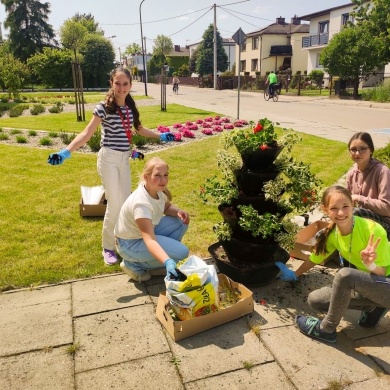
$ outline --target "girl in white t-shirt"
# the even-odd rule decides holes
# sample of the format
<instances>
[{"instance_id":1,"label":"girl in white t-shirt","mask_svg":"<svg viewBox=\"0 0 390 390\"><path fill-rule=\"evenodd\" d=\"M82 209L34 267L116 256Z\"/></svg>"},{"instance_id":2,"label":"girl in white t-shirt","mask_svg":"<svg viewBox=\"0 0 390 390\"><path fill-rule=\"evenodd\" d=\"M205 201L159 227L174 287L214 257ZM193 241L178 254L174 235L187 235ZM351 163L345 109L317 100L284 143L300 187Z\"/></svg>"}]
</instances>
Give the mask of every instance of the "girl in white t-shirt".
<instances>
[{"instance_id":1,"label":"girl in white t-shirt","mask_svg":"<svg viewBox=\"0 0 390 390\"><path fill-rule=\"evenodd\" d=\"M141 180L137 188L127 199L121 209L115 228L116 245L118 253L122 256L123 260L120 265L124 272L136 281L145 281L151 279L151 272L158 275L163 271L177 277L176 262L188 257L189 251L187 247L180 242L188 228L189 220L189 214L171 203L171 194L167 188L169 167L162 159L155 157L146 163L141 176Z\"/></svg>"}]
</instances>

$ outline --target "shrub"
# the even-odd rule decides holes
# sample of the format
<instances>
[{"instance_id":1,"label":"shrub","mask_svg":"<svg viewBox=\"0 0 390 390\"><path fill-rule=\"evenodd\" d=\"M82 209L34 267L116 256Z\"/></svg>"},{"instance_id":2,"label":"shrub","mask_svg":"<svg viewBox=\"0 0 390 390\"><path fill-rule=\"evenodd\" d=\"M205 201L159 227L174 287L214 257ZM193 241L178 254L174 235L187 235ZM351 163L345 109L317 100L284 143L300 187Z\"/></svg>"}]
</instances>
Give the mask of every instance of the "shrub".
<instances>
[{"instance_id":1,"label":"shrub","mask_svg":"<svg viewBox=\"0 0 390 390\"><path fill-rule=\"evenodd\" d=\"M32 115L37 115L41 113L45 112L45 107L41 104L35 104L30 110L30 111Z\"/></svg>"},{"instance_id":2,"label":"shrub","mask_svg":"<svg viewBox=\"0 0 390 390\"><path fill-rule=\"evenodd\" d=\"M53 107L49 108L49 112L52 113L59 113L63 111L64 104L60 102L57 102Z\"/></svg>"},{"instance_id":3,"label":"shrub","mask_svg":"<svg viewBox=\"0 0 390 390\"><path fill-rule=\"evenodd\" d=\"M18 135L16 138L17 143L27 143L27 140L25 136Z\"/></svg>"},{"instance_id":4,"label":"shrub","mask_svg":"<svg viewBox=\"0 0 390 390\"><path fill-rule=\"evenodd\" d=\"M60 132L60 138L65 145L68 145L75 139L76 135L75 133L69 134L71 133Z\"/></svg>"},{"instance_id":5,"label":"shrub","mask_svg":"<svg viewBox=\"0 0 390 390\"><path fill-rule=\"evenodd\" d=\"M53 138L57 138L58 137L58 133L53 131L51 133L50 131L48 135Z\"/></svg>"},{"instance_id":6,"label":"shrub","mask_svg":"<svg viewBox=\"0 0 390 390\"><path fill-rule=\"evenodd\" d=\"M17 106L12 107L9 112L9 116L13 118L16 117L20 116L23 112L24 110L22 106L21 105L17 105Z\"/></svg>"},{"instance_id":7,"label":"shrub","mask_svg":"<svg viewBox=\"0 0 390 390\"><path fill-rule=\"evenodd\" d=\"M19 134L23 131L17 129L13 129L9 131L11 132L9 133L12 135Z\"/></svg>"},{"instance_id":8,"label":"shrub","mask_svg":"<svg viewBox=\"0 0 390 390\"><path fill-rule=\"evenodd\" d=\"M29 130L28 133L29 136L33 136L32 137L37 135L37 132L34 130Z\"/></svg>"},{"instance_id":9,"label":"shrub","mask_svg":"<svg viewBox=\"0 0 390 390\"><path fill-rule=\"evenodd\" d=\"M4 133L0 133L0 140L3 141L8 140L9 138L8 134Z\"/></svg>"},{"instance_id":10,"label":"shrub","mask_svg":"<svg viewBox=\"0 0 390 390\"><path fill-rule=\"evenodd\" d=\"M98 152L100 149L101 148L100 144L101 140L101 131L99 126L90 139L87 143L87 144L93 152Z\"/></svg>"},{"instance_id":11,"label":"shrub","mask_svg":"<svg viewBox=\"0 0 390 390\"><path fill-rule=\"evenodd\" d=\"M50 138L48 137L44 137L39 141L40 145L44 146L48 146L52 145L52 142Z\"/></svg>"},{"instance_id":12,"label":"shrub","mask_svg":"<svg viewBox=\"0 0 390 390\"><path fill-rule=\"evenodd\" d=\"M389 167L390 167L390 143L388 143L385 147L376 149L374 152L373 156L377 159L379 160Z\"/></svg>"},{"instance_id":13,"label":"shrub","mask_svg":"<svg viewBox=\"0 0 390 390\"><path fill-rule=\"evenodd\" d=\"M147 141L146 137L141 136L136 134L137 135L133 135L132 141L134 145L138 146L136 147L141 147L145 145L147 142Z\"/></svg>"}]
</instances>

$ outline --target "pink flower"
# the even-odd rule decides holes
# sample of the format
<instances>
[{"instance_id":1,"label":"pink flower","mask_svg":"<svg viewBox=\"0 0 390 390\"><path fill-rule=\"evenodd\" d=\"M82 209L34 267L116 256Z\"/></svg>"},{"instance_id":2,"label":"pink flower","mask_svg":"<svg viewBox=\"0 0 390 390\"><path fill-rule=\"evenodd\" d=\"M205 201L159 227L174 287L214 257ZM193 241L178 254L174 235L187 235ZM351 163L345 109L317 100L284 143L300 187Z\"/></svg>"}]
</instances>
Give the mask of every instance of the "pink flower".
<instances>
[{"instance_id":1,"label":"pink flower","mask_svg":"<svg viewBox=\"0 0 390 390\"><path fill-rule=\"evenodd\" d=\"M182 138L182 134L180 132L176 132L172 134L174 134L174 140L177 141L181 141Z\"/></svg>"},{"instance_id":2,"label":"pink flower","mask_svg":"<svg viewBox=\"0 0 390 390\"><path fill-rule=\"evenodd\" d=\"M186 122L186 126L190 126L194 124L192 123L194 122L188 121Z\"/></svg>"},{"instance_id":3,"label":"pink flower","mask_svg":"<svg viewBox=\"0 0 390 390\"><path fill-rule=\"evenodd\" d=\"M230 123L230 119L226 117L221 119L223 121L221 122Z\"/></svg>"},{"instance_id":4,"label":"pink flower","mask_svg":"<svg viewBox=\"0 0 390 390\"><path fill-rule=\"evenodd\" d=\"M214 120L215 119L216 120L220 120L221 118L219 115L215 116Z\"/></svg>"},{"instance_id":5,"label":"pink flower","mask_svg":"<svg viewBox=\"0 0 390 390\"><path fill-rule=\"evenodd\" d=\"M198 126L196 124L192 124L188 126L188 129L193 130L198 130Z\"/></svg>"},{"instance_id":6,"label":"pink flower","mask_svg":"<svg viewBox=\"0 0 390 390\"><path fill-rule=\"evenodd\" d=\"M239 120L238 120L234 122L234 127L239 127L237 128L242 127L243 127L243 125L241 121Z\"/></svg>"},{"instance_id":7,"label":"pink flower","mask_svg":"<svg viewBox=\"0 0 390 390\"><path fill-rule=\"evenodd\" d=\"M203 120L202 119L198 119L197 121L196 119L196 124L202 124L203 122Z\"/></svg>"},{"instance_id":8,"label":"pink flower","mask_svg":"<svg viewBox=\"0 0 390 390\"><path fill-rule=\"evenodd\" d=\"M213 133L213 131L212 130L207 128L203 128L201 132L206 135L212 135Z\"/></svg>"},{"instance_id":9,"label":"pink flower","mask_svg":"<svg viewBox=\"0 0 390 390\"><path fill-rule=\"evenodd\" d=\"M214 120L213 125L217 125L217 126L222 124L222 121L220 120Z\"/></svg>"},{"instance_id":10,"label":"pink flower","mask_svg":"<svg viewBox=\"0 0 390 390\"><path fill-rule=\"evenodd\" d=\"M230 124L225 124L224 126L224 130L225 129L229 130L234 129L234 125L229 123Z\"/></svg>"},{"instance_id":11,"label":"pink flower","mask_svg":"<svg viewBox=\"0 0 390 390\"><path fill-rule=\"evenodd\" d=\"M216 132L222 132L223 131L223 127L218 125L216 126L214 126L213 130Z\"/></svg>"},{"instance_id":12,"label":"pink flower","mask_svg":"<svg viewBox=\"0 0 390 390\"><path fill-rule=\"evenodd\" d=\"M206 117L204 121L209 122L213 122L213 118L211 117L207 117L207 119Z\"/></svg>"},{"instance_id":13,"label":"pink flower","mask_svg":"<svg viewBox=\"0 0 390 390\"><path fill-rule=\"evenodd\" d=\"M203 128L211 128L211 124L209 123L203 123Z\"/></svg>"},{"instance_id":14,"label":"pink flower","mask_svg":"<svg viewBox=\"0 0 390 390\"><path fill-rule=\"evenodd\" d=\"M195 138L195 134L191 131L189 129L185 129L182 133L182 136L189 138Z\"/></svg>"},{"instance_id":15,"label":"pink flower","mask_svg":"<svg viewBox=\"0 0 390 390\"><path fill-rule=\"evenodd\" d=\"M157 128L157 130L161 133L163 133L170 132L170 131L169 127L164 126L160 125Z\"/></svg>"},{"instance_id":16,"label":"pink flower","mask_svg":"<svg viewBox=\"0 0 390 390\"><path fill-rule=\"evenodd\" d=\"M174 124L173 127L173 128L178 129L182 127L183 125L180 123L176 123L178 124Z\"/></svg>"}]
</instances>

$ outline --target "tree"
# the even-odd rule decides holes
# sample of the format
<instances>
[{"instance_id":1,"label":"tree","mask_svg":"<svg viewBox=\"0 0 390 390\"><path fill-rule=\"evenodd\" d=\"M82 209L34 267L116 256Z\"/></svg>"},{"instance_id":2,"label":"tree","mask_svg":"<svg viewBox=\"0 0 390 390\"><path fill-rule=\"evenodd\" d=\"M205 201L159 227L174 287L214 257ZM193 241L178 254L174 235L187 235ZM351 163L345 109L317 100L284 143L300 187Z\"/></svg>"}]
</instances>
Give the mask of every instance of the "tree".
<instances>
[{"instance_id":1,"label":"tree","mask_svg":"<svg viewBox=\"0 0 390 390\"><path fill-rule=\"evenodd\" d=\"M44 48L42 53L38 53L32 56L28 59L27 64L32 74L36 75L40 81L48 87L59 88L64 88L71 87L73 83L72 78L72 69L71 64L73 59L72 56L72 51L68 49L48 48Z\"/></svg>"},{"instance_id":2,"label":"tree","mask_svg":"<svg viewBox=\"0 0 390 390\"><path fill-rule=\"evenodd\" d=\"M27 66L22 62L15 57L11 52L10 44L8 43L0 46L0 85L3 90L8 90L9 98L18 97L19 91L24 85L26 81L29 77L29 72Z\"/></svg>"},{"instance_id":3,"label":"tree","mask_svg":"<svg viewBox=\"0 0 390 390\"><path fill-rule=\"evenodd\" d=\"M348 79L352 80L354 89L354 97L358 98L358 90L360 81L366 79L378 69L385 65L385 61L378 55L383 49L384 42L378 37L374 37L365 29L363 25L359 25L346 27L338 33L333 36L329 43L324 49L320 58L325 70L332 76L338 76L343 79Z\"/></svg>"},{"instance_id":4,"label":"tree","mask_svg":"<svg viewBox=\"0 0 390 390\"><path fill-rule=\"evenodd\" d=\"M158 63L161 67L163 65L162 64L166 62L166 56L170 54L173 50L173 43L171 39L170 38L163 35L158 35L155 40L154 42L153 51L153 57L155 57L159 60Z\"/></svg>"},{"instance_id":5,"label":"tree","mask_svg":"<svg viewBox=\"0 0 390 390\"><path fill-rule=\"evenodd\" d=\"M211 23L202 36L203 39L198 48L198 54L196 62L196 72L201 76L214 73L214 27ZM224 72L228 67L228 58L222 44L222 38L217 30L216 34L217 42L217 71Z\"/></svg>"},{"instance_id":6,"label":"tree","mask_svg":"<svg viewBox=\"0 0 390 390\"><path fill-rule=\"evenodd\" d=\"M181 66L178 70L177 75L181 77L189 77L191 74L189 70L188 65L185 64Z\"/></svg>"},{"instance_id":7,"label":"tree","mask_svg":"<svg viewBox=\"0 0 390 390\"><path fill-rule=\"evenodd\" d=\"M64 24L60 27L60 31L59 31L61 42L64 48L70 49L74 52L75 61L77 58L77 54L84 43L86 37L88 33L87 28L80 23L69 19L64 22Z\"/></svg>"},{"instance_id":8,"label":"tree","mask_svg":"<svg viewBox=\"0 0 390 390\"><path fill-rule=\"evenodd\" d=\"M38 52L42 52L44 47L56 45L57 43L54 39L55 35L52 26L47 23L48 15L50 12L50 4L35 0L0 0L5 7L7 16L3 25L10 30L9 37L11 51L17 58L24 62L32 55Z\"/></svg>"},{"instance_id":9,"label":"tree","mask_svg":"<svg viewBox=\"0 0 390 390\"><path fill-rule=\"evenodd\" d=\"M125 55L131 55L137 53L141 53L142 51L142 50L141 46L135 43L131 43L133 44L127 46L123 53Z\"/></svg>"},{"instance_id":10,"label":"tree","mask_svg":"<svg viewBox=\"0 0 390 390\"><path fill-rule=\"evenodd\" d=\"M196 63L198 55L198 48L196 48L192 53L191 57L189 59L189 63L188 68L189 66L189 71L190 71L192 75L192 73L196 73Z\"/></svg>"},{"instance_id":11,"label":"tree","mask_svg":"<svg viewBox=\"0 0 390 390\"><path fill-rule=\"evenodd\" d=\"M77 22L84 26L90 34L96 34L104 36L104 31L99 27L99 23L95 21L94 16L93 17L90 13L88 14L82 14L76 13L70 20Z\"/></svg>"},{"instance_id":12,"label":"tree","mask_svg":"<svg viewBox=\"0 0 390 390\"><path fill-rule=\"evenodd\" d=\"M365 28L371 36L383 40L384 44L381 48L380 53L375 53L386 63L390 61L390 0L371 0L370 2L363 0L352 0L357 6L352 14L358 24Z\"/></svg>"},{"instance_id":13,"label":"tree","mask_svg":"<svg viewBox=\"0 0 390 390\"><path fill-rule=\"evenodd\" d=\"M83 84L87 87L107 87L109 78L108 74L114 68L115 55L113 47L111 43L108 39L96 34L88 34L80 51L83 56L83 71L85 83Z\"/></svg>"}]
</instances>

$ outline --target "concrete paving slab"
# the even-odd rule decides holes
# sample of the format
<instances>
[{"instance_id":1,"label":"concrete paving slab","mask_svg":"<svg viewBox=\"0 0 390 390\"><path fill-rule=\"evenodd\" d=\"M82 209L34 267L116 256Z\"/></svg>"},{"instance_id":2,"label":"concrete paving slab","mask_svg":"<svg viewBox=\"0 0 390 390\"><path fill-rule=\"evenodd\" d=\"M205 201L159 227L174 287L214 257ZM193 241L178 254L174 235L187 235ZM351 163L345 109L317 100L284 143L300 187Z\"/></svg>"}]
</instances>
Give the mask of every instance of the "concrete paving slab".
<instances>
[{"instance_id":1,"label":"concrete paving slab","mask_svg":"<svg viewBox=\"0 0 390 390\"><path fill-rule=\"evenodd\" d=\"M364 340L355 341L355 347L357 351L371 357L385 372L385 373L390 374L390 332L385 332L387 333L373 337L362 339Z\"/></svg>"},{"instance_id":2,"label":"concrete paving slab","mask_svg":"<svg viewBox=\"0 0 390 390\"><path fill-rule=\"evenodd\" d=\"M369 379L375 378L380 369L373 360L367 356L355 351L354 346L342 332L338 332L338 336L337 343L333 344L324 343L310 338L302 334L295 326L267 329L260 332L261 339L282 367L288 377L298 389L323 389L328 388L329 382L343 380L351 383L363 381Z\"/></svg>"},{"instance_id":3,"label":"concrete paving slab","mask_svg":"<svg viewBox=\"0 0 390 390\"><path fill-rule=\"evenodd\" d=\"M151 302L146 292L145 285L141 283L128 282L129 278L126 274L120 274L116 276L96 278L79 282L73 284L72 295L73 293L73 315L77 317L79 316L122 308Z\"/></svg>"},{"instance_id":4,"label":"concrete paving slab","mask_svg":"<svg viewBox=\"0 0 390 390\"><path fill-rule=\"evenodd\" d=\"M379 390L384 389L382 390L389 389L390 387L390 375L385 375L387 376L380 376L377 378L358 383L355 383L349 386L348 385L348 390L365 390L372 389Z\"/></svg>"},{"instance_id":5,"label":"concrete paving slab","mask_svg":"<svg viewBox=\"0 0 390 390\"><path fill-rule=\"evenodd\" d=\"M66 353L66 347L49 349L15 356L0 358L0 389L5 390L24 390L29 389L52 390L69 390L74 389L73 359L70 355Z\"/></svg>"},{"instance_id":6,"label":"concrete paving slab","mask_svg":"<svg viewBox=\"0 0 390 390\"><path fill-rule=\"evenodd\" d=\"M154 389L165 390L185 390L182 384L176 368L175 361L173 361L171 353L163 353L157 355L131 361L111 366L101 368L77 374L75 380L77 390L88 390L96 388L101 389L127 389L150 390ZM180 361L176 363L180 366Z\"/></svg>"},{"instance_id":7,"label":"concrete paving slab","mask_svg":"<svg viewBox=\"0 0 390 390\"><path fill-rule=\"evenodd\" d=\"M0 329L2 330L0 346L0 356L5 356L30 351L69 344L73 342L70 284L35 290L24 290L17 293L7 294L0 294L0 310L1 314L0 323Z\"/></svg>"},{"instance_id":8,"label":"concrete paving slab","mask_svg":"<svg viewBox=\"0 0 390 390\"><path fill-rule=\"evenodd\" d=\"M296 389L289 382L287 378L276 362L256 365L249 370L243 369L211 377L186 384L186 390L226 390L227 388L230 390L257 390L261 389L284 390Z\"/></svg>"},{"instance_id":9,"label":"concrete paving slab","mask_svg":"<svg viewBox=\"0 0 390 390\"><path fill-rule=\"evenodd\" d=\"M173 355L182 362L178 368L184 383L186 383L244 368L244 362L250 362L255 365L261 364L275 361L270 353L259 340L255 334L250 330L244 317L182 340L176 343L169 337L169 341Z\"/></svg>"},{"instance_id":10,"label":"concrete paving slab","mask_svg":"<svg viewBox=\"0 0 390 390\"><path fill-rule=\"evenodd\" d=\"M75 342L80 344L81 348L75 355L75 372L78 373L84 371L125 362L134 359L139 359L156 354L168 352L169 347L160 324L155 315L155 307L150 303L114 311L76 318L74 321Z\"/></svg>"}]
</instances>

